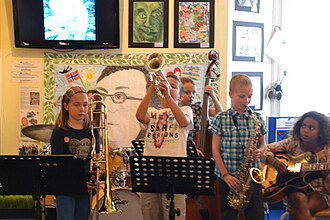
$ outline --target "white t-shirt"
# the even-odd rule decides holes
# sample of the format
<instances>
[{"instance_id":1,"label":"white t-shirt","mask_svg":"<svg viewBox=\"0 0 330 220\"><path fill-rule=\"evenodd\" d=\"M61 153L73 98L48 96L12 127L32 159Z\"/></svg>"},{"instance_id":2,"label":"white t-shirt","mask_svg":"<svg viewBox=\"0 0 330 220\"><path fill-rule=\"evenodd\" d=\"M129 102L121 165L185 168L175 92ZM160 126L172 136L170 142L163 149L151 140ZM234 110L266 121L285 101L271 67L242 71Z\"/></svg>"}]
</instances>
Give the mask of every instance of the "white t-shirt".
<instances>
[{"instance_id":1,"label":"white t-shirt","mask_svg":"<svg viewBox=\"0 0 330 220\"><path fill-rule=\"evenodd\" d=\"M193 116L192 109L188 106L180 107L184 114L190 118L188 127L180 127L173 114L170 108L160 109L156 109L152 107L148 108L148 112L150 116L150 121L148 125L145 137L144 152L144 156L167 156L186 157L187 155L186 148L188 133L193 127Z\"/></svg>"}]
</instances>

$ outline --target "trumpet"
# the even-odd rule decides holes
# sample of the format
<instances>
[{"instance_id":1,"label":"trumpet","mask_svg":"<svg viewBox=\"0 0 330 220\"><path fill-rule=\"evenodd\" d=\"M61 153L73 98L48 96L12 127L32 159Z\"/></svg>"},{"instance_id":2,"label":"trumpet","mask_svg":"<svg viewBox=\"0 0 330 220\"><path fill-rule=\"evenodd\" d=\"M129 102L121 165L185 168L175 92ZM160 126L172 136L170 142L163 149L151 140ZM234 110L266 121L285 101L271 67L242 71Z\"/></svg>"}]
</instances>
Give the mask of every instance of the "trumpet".
<instances>
[{"instance_id":1,"label":"trumpet","mask_svg":"<svg viewBox=\"0 0 330 220\"><path fill-rule=\"evenodd\" d=\"M166 77L163 70L162 69L164 62L160 54L156 53L153 53L148 56L148 57L144 62L144 66L147 71L149 71L150 78L156 90L157 95L161 98L164 98L164 96L160 90L160 81L165 81L168 87L172 87L171 86Z\"/></svg>"},{"instance_id":2,"label":"trumpet","mask_svg":"<svg viewBox=\"0 0 330 220\"><path fill-rule=\"evenodd\" d=\"M91 97L90 106L90 118L91 122L92 144L92 149L91 153L92 159L90 167L90 172L92 172L93 168L96 167L96 208L97 212L96 214L98 220L98 213L103 213L107 214L120 212L122 211L117 209L112 199L112 194L110 180L110 170L109 149L108 140L107 117L107 107L101 94L96 93ZM101 163L105 164L104 183L104 199L102 207L99 209L98 205L100 185L101 183L99 180L100 175L99 172ZM101 143L102 148L101 151L104 156L104 160L98 160L93 158L97 158L96 151L96 139L94 129L100 129ZM98 121L94 121L96 117ZM93 209L92 204L90 209ZM91 211L92 216L92 210Z\"/></svg>"}]
</instances>

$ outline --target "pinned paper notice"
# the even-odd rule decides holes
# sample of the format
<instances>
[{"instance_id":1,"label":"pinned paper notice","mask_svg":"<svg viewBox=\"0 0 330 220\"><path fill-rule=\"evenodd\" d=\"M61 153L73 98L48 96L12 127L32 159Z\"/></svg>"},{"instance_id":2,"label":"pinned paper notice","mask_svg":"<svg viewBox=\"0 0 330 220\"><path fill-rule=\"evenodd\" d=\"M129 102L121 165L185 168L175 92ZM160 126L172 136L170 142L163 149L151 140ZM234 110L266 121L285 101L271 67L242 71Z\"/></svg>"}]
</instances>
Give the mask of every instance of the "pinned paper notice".
<instances>
[{"instance_id":1,"label":"pinned paper notice","mask_svg":"<svg viewBox=\"0 0 330 220\"><path fill-rule=\"evenodd\" d=\"M265 54L272 59L278 63L282 65L286 65L288 61L288 54L287 43L285 38L284 35L280 29L276 30L276 31L271 39L268 44L265 50Z\"/></svg>"},{"instance_id":2,"label":"pinned paper notice","mask_svg":"<svg viewBox=\"0 0 330 220\"><path fill-rule=\"evenodd\" d=\"M15 82L41 82L42 66L43 65L39 62L31 62L19 61L16 61L12 62L12 81Z\"/></svg>"}]
</instances>

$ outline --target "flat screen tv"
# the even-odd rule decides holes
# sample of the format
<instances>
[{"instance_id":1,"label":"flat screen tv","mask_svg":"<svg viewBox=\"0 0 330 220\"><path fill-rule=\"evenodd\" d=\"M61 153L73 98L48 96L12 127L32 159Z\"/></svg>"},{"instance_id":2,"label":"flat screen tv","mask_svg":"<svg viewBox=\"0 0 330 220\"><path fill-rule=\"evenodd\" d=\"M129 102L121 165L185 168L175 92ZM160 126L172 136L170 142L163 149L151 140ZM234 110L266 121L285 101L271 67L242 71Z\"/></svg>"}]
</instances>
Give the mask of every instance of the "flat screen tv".
<instances>
[{"instance_id":1,"label":"flat screen tv","mask_svg":"<svg viewBox=\"0 0 330 220\"><path fill-rule=\"evenodd\" d=\"M23 48L68 49L104 49L119 48L120 44L119 40L120 36L119 19L119 0L13 0L14 29L15 41L15 47Z\"/></svg>"}]
</instances>

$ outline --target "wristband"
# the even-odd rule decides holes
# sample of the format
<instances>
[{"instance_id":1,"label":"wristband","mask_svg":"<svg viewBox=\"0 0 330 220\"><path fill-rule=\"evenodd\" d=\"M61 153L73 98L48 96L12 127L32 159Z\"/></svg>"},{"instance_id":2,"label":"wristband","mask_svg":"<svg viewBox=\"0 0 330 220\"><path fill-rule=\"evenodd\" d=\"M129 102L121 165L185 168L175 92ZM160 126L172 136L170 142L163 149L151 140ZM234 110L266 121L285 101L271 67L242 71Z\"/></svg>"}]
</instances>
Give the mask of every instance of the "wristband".
<instances>
[{"instance_id":1,"label":"wristband","mask_svg":"<svg viewBox=\"0 0 330 220\"><path fill-rule=\"evenodd\" d=\"M275 164L279 161L276 159L275 158L271 164L274 168L275 166Z\"/></svg>"},{"instance_id":2,"label":"wristband","mask_svg":"<svg viewBox=\"0 0 330 220\"><path fill-rule=\"evenodd\" d=\"M229 175L229 172L227 172L221 176L223 176L223 178L228 175Z\"/></svg>"}]
</instances>

